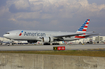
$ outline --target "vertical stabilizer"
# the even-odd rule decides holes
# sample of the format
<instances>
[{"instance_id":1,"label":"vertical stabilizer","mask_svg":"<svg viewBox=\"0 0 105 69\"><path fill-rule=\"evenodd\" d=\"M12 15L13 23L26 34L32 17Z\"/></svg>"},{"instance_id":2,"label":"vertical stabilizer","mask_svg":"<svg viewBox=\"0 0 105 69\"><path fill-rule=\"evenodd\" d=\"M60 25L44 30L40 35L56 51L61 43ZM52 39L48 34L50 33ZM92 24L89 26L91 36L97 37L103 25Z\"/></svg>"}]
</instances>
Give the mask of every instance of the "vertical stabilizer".
<instances>
[{"instance_id":1,"label":"vertical stabilizer","mask_svg":"<svg viewBox=\"0 0 105 69\"><path fill-rule=\"evenodd\" d=\"M87 19L83 25L78 29L76 33L86 33L90 20L91 19Z\"/></svg>"},{"instance_id":2,"label":"vertical stabilizer","mask_svg":"<svg viewBox=\"0 0 105 69\"><path fill-rule=\"evenodd\" d=\"M86 33L90 20L91 19L87 19L83 25L78 29L76 33L84 33L83 35L75 36L75 38L85 38L85 36L83 36L87 34Z\"/></svg>"}]
</instances>

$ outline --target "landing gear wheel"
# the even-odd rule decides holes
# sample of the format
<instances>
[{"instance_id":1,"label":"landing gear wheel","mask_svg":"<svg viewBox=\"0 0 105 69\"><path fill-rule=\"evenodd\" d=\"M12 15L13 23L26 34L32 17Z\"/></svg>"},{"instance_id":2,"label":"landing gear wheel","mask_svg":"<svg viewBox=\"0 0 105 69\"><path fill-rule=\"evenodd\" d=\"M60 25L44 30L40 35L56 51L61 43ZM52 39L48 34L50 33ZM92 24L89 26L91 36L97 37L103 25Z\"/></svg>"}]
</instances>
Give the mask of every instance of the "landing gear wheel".
<instances>
[{"instance_id":1,"label":"landing gear wheel","mask_svg":"<svg viewBox=\"0 0 105 69\"><path fill-rule=\"evenodd\" d=\"M50 43L45 43L42 45L50 45Z\"/></svg>"},{"instance_id":2,"label":"landing gear wheel","mask_svg":"<svg viewBox=\"0 0 105 69\"><path fill-rule=\"evenodd\" d=\"M52 45L59 45L59 43L52 43Z\"/></svg>"}]
</instances>

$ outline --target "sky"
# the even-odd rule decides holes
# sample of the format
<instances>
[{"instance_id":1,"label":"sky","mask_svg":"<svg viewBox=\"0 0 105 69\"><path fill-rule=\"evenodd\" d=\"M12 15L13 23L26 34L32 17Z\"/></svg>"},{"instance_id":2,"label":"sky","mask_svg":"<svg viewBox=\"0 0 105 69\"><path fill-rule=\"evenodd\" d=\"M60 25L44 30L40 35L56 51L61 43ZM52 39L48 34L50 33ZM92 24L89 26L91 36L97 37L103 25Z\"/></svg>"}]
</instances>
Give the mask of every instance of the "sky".
<instances>
[{"instance_id":1,"label":"sky","mask_svg":"<svg viewBox=\"0 0 105 69\"><path fill-rule=\"evenodd\" d=\"M95 31L96 33L100 33L100 35L105 36L105 0L0 0L0 37L2 37L7 31L16 30L36 30L57 31L61 31L76 32L80 27L88 18L90 19L90 23L87 31L89 32L91 31Z\"/></svg>"}]
</instances>

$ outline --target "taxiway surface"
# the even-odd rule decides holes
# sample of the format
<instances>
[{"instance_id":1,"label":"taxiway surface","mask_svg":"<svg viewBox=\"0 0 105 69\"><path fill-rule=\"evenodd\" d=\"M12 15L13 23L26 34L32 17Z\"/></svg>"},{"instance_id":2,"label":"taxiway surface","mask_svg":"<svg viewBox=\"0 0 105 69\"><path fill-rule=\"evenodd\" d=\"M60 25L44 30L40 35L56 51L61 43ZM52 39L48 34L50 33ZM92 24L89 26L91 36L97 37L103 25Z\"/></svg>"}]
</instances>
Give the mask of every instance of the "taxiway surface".
<instances>
[{"instance_id":1,"label":"taxiway surface","mask_svg":"<svg viewBox=\"0 0 105 69\"><path fill-rule=\"evenodd\" d=\"M68 50L80 50L93 49L105 49L105 44L101 45L96 45L90 44L92 45L31 45L25 46L27 45L22 45L8 46L0 46L0 51L32 51L33 50L40 51L53 50L53 47L64 46L65 46L65 49Z\"/></svg>"}]
</instances>

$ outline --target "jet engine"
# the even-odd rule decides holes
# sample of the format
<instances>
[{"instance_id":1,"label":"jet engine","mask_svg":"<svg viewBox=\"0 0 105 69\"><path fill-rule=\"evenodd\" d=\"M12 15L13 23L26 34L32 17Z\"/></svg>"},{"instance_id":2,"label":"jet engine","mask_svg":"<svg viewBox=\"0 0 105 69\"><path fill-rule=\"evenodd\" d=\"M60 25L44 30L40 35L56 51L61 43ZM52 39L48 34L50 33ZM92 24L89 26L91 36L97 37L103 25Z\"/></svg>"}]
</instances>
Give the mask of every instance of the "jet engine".
<instances>
[{"instance_id":1,"label":"jet engine","mask_svg":"<svg viewBox=\"0 0 105 69\"><path fill-rule=\"evenodd\" d=\"M49 42L47 43L52 42L54 41L53 37L44 37L42 38L43 42L47 42L45 43Z\"/></svg>"}]
</instances>

